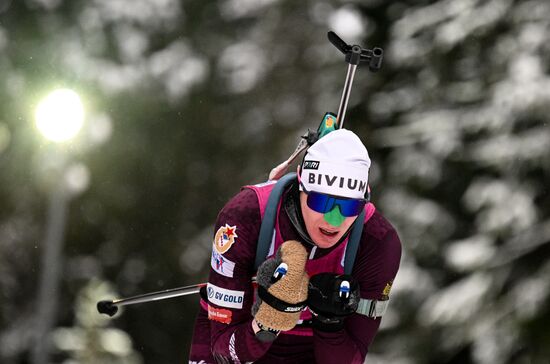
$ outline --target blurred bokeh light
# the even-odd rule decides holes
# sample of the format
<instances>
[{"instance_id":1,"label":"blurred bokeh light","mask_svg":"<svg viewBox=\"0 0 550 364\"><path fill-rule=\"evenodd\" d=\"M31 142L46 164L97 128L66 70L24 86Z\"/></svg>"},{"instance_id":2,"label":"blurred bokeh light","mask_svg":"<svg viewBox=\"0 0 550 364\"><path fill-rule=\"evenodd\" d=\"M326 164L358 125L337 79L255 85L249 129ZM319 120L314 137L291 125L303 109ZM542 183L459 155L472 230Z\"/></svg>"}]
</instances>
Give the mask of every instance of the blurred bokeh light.
<instances>
[{"instance_id":1,"label":"blurred bokeh light","mask_svg":"<svg viewBox=\"0 0 550 364\"><path fill-rule=\"evenodd\" d=\"M68 89L58 89L53 91L38 103L35 115L37 128L46 138L55 142L61 142L69 140L76 136L82 127L84 120L84 108L81 100L79 96L75 91Z\"/></svg>"}]
</instances>

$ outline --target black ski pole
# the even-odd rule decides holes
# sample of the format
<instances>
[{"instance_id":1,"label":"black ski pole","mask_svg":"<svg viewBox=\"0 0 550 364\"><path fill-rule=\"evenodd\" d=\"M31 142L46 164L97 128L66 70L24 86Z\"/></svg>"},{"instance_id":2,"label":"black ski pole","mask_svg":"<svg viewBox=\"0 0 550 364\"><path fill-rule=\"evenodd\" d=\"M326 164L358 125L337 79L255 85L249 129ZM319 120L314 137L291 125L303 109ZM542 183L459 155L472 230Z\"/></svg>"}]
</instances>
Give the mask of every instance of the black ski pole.
<instances>
[{"instance_id":1,"label":"black ski pole","mask_svg":"<svg viewBox=\"0 0 550 364\"><path fill-rule=\"evenodd\" d=\"M118 310L118 306L134 305L132 304L144 303L171 298L194 294L199 292L201 288L206 286L206 283L202 283L193 285L176 288L139 295L127 298L123 298L111 300L102 300L97 303L97 309L99 313L105 314L110 316L114 316Z\"/></svg>"},{"instance_id":2,"label":"black ski pole","mask_svg":"<svg viewBox=\"0 0 550 364\"><path fill-rule=\"evenodd\" d=\"M110 316L114 316L118 310L118 306L135 305L133 304L145 303L188 295L199 293L202 288L207 286L207 283L200 283L198 284L190 285L182 287L153 292L135 296L110 300L102 300L97 303L97 309L99 313L105 314ZM256 284L256 277L252 277L252 284Z\"/></svg>"}]
</instances>

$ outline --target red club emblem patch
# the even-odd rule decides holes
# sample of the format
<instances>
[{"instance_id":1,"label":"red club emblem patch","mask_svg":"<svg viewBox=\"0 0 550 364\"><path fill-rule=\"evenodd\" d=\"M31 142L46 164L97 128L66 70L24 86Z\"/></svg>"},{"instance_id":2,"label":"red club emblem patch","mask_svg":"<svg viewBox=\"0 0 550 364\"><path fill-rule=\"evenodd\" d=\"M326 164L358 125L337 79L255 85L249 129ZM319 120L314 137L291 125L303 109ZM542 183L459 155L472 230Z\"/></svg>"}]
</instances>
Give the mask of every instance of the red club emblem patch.
<instances>
[{"instance_id":1,"label":"red club emblem patch","mask_svg":"<svg viewBox=\"0 0 550 364\"><path fill-rule=\"evenodd\" d=\"M235 242L235 238L237 237L236 231L237 227L235 226L231 226L225 223L225 226L221 226L217 231L214 238L214 248L219 254L223 254L228 251Z\"/></svg>"}]
</instances>

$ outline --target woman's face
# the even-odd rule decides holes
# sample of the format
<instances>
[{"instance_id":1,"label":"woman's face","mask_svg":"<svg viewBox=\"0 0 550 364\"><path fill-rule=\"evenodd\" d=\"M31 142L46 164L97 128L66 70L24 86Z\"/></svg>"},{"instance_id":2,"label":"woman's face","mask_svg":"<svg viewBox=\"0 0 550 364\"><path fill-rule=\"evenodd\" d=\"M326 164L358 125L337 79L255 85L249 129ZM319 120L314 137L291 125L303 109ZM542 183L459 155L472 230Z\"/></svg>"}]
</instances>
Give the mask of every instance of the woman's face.
<instances>
[{"instance_id":1,"label":"woman's face","mask_svg":"<svg viewBox=\"0 0 550 364\"><path fill-rule=\"evenodd\" d=\"M320 248L329 248L335 245L348 230L351 226L357 217L358 216L345 217L343 221L339 226L335 226L326 221L323 213L318 213L307 206L307 194L301 190L300 195L300 203L302 214L308 234L316 245Z\"/></svg>"}]
</instances>

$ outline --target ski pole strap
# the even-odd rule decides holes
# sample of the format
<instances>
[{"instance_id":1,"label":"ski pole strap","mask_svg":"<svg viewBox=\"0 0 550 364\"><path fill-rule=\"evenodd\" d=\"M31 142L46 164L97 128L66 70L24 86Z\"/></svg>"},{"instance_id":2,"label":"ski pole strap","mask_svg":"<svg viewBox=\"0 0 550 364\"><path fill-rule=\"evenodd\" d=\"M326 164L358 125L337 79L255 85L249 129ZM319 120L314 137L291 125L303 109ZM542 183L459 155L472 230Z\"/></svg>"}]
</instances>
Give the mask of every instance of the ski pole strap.
<instances>
[{"instance_id":1,"label":"ski pole strap","mask_svg":"<svg viewBox=\"0 0 550 364\"><path fill-rule=\"evenodd\" d=\"M291 183L296 177L296 173L292 172L285 175L279 179L270 194L261 224L254 266L254 271L256 271L263 261L266 259L273 236L273 230L274 228L278 205L284 190L290 182Z\"/></svg>"},{"instance_id":2,"label":"ski pole strap","mask_svg":"<svg viewBox=\"0 0 550 364\"><path fill-rule=\"evenodd\" d=\"M357 218L354 223L351 230L346 249L345 253L344 264L344 273L351 276L354 263L357 253L359 245L364 223L365 217L365 209L361 213Z\"/></svg>"},{"instance_id":3,"label":"ski pole strap","mask_svg":"<svg viewBox=\"0 0 550 364\"><path fill-rule=\"evenodd\" d=\"M281 312L292 313L299 312L303 310L306 306L306 302L305 301L294 304L286 302L280 299L269 293L267 289L260 285L258 285L258 296L265 302L270 306L277 310Z\"/></svg>"}]
</instances>

